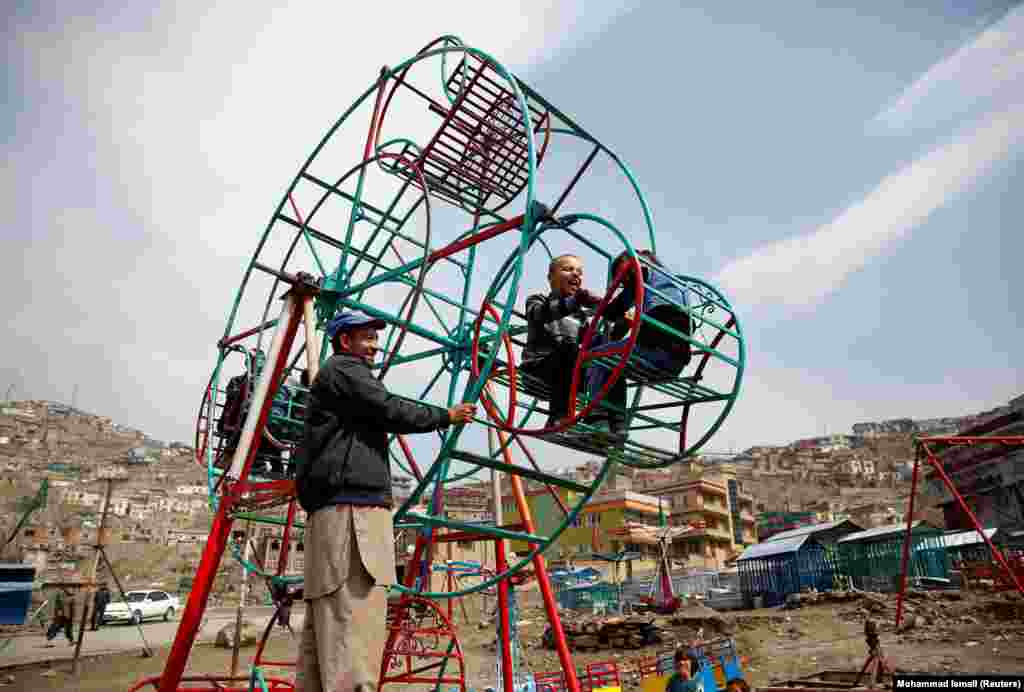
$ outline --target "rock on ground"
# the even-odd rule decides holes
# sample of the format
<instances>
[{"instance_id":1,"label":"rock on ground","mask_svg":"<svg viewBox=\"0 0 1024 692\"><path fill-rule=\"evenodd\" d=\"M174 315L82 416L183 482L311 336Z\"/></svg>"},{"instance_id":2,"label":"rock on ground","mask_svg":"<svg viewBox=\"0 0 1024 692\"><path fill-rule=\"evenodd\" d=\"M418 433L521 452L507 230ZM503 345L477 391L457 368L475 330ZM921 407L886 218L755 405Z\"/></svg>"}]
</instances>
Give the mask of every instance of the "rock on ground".
<instances>
[{"instance_id":1,"label":"rock on ground","mask_svg":"<svg viewBox=\"0 0 1024 692\"><path fill-rule=\"evenodd\" d=\"M260 635L260 631L255 624L247 620L243 620L241 628L240 646L248 646L255 645ZM235 623L233 622L226 625L219 630L216 636L215 646L225 648L233 648L234 644L235 628Z\"/></svg>"}]
</instances>

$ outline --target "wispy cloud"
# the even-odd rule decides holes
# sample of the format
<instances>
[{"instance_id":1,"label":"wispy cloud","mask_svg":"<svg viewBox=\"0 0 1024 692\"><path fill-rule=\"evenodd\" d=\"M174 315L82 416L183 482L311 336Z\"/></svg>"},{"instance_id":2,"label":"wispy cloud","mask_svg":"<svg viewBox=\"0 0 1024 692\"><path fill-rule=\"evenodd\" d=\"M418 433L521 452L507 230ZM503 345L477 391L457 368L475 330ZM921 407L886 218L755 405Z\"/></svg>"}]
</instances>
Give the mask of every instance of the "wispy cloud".
<instances>
[{"instance_id":1,"label":"wispy cloud","mask_svg":"<svg viewBox=\"0 0 1024 692\"><path fill-rule=\"evenodd\" d=\"M984 110L1005 107L1008 99L1016 99L1024 88L1024 7L1017 7L975 35L952 54L932 66L909 86L870 122L873 127L899 132L909 128L964 114L979 107Z\"/></svg>"},{"instance_id":2,"label":"wispy cloud","mask_svg":"<svg viewBox=\"0 0 1024 692\"><path fill-rule=\"evenodd\" d=\"M965 135L959 136L900 170L885 177L864 199L845 210L829 223L807 234L798 235L766 246L727 265L716 277L729 293L746 305L777 304L793 309L811 308L838 288L849 276L924 221L931 214L969 186L1024 139L1024 103L992 116Z\"/></svg>"}]
</instances>

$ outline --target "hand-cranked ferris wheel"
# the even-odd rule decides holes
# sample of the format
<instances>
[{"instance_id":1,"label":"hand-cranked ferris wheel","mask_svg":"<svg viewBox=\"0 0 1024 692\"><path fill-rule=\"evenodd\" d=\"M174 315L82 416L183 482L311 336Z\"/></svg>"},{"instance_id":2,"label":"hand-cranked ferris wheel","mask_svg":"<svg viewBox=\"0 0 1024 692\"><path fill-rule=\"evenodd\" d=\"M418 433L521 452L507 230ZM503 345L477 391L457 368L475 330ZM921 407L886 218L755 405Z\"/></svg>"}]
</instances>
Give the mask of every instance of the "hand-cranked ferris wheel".
<instances>
[{"instance_id":1,"label":"hand-cranked ferris wheel","mask_svg":"<svg viewBox=\"0 0 1024 692\"><path fill-rule=\"evenodd\" d=\"M412 574L399 589L418 598L447 598L501 585L540 556L577 516L615 463L640 468L665 466L696 453L722 424L738 396L746 352L738 318L728 300L706 280L668 270L638 251L658 249L652 214L631 171L609 148L487 54L446 35L392 69L387 67L328 131L287 187L247 266L218 347L218 360L201 406L196 435L197 461L207 468L215 523L159 690L175 690L235 519L282 526L282 556L278 566L243 563L282 589L298 579L282 574L290 532L298 528L293 483L285 476L292 449L300 439L307 386L330 351L323 327L340 309L357 309L387 322L378 374L393 393L441 406L481 401L479 425L452 428L428 444L397 438L392 445L394 466L415 479L414 491L395 512L395 525L418 532L413 562L427 570L433 544L454 532L473 540L523 540L532 549L466 585L436 592ZM578 254L607 277L607 286L583 333L573 375L569 418L545 428L549 385L517 368L525 330L525 282L544 274L558 248ZM521 518L515 526L460 522L445 515L445 493L478 477L485 468L504 476ZM664 373L634 349L643 329L661 331L689 344L693 359L681 373ZM622 377L630 394L618 413L625 418L628 436L613 439L588 423L592 412L615 407L605 394ZM555 472L543 457L562 447L598 456L600 470L585 482ZM634 293L624 338L597 348L598 335L608 330L607 306L624 286ZM553 521L535 522L525 500L524 484L549 491L558 511ZM654 294L689 316L684 334L642 309ZM601 392L588 393L582 383L588 368L604 368L611 373ZM624 252L628 259L613 276L611 263Z\"/></svg>"}]
</instances>

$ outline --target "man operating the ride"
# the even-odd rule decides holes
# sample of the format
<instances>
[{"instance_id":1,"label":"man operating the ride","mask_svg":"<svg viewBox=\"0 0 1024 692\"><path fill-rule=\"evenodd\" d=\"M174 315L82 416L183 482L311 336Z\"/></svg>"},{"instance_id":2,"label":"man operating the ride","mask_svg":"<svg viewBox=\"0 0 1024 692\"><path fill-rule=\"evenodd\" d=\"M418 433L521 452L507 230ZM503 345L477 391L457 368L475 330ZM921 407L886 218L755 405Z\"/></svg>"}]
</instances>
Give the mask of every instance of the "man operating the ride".
<instances>
[{"instance_id":1,"label":"man operating the ride","mask_svg":"<svg viewBox=\"0 0 1024 692\"><path fill-rule=\"evenodd\" d=\"M302 692L373 692L376 688L386 636L386 588L395 581L391 478L387 449L389 433L423 433L471 421L476 412L473 404L461 404L446 410L411 402L390 394L370 370L378 350L378 332L386 323L358 312L345 312L334 318L326 328L334 350L311 385L303 441L297 452L296 488L299 502L309 515L305 528L304 598L307 603L295 688Z\"/></svg>"}]
</instances>

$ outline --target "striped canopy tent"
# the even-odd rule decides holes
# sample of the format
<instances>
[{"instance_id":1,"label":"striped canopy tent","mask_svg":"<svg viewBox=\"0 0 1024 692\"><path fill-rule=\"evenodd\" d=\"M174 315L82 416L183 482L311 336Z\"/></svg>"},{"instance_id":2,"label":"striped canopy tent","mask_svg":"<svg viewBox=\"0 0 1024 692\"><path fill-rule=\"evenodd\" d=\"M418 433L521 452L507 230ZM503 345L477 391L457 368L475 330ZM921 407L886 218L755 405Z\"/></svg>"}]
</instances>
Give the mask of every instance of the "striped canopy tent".
<instances>
[{"instance_id":1,"label":"striped canopy tent","mask_svg":"<svg viewBox=\"0 0 1024 692\"><path fill-rule=\"evenodd\" d=\"M627 521L623 527L611 530L608 533L629 544L657 545L659 549L659 560L655 579L652 583L650 595L645 600L659 612L666 613L674 612L680 606L680 599L675 596L671 578L671 568L669 558L669 547L675 539L704 529L704 522L694 522L687 526L648 526Z\"/></svg>"},{"instance_id":2,"label":"striped canopy tent","mask_svg":"<svg viewBox=\"0 0 1024 692\"><path fill-rule=\"evenodd\" d=\"M608 535L614 537L627 544L659 545L663 543L669 544L677 538L687 535L705 527L694 525L687 526L659 527L646 525L627 521L621 527L609 530Z\"/></svg>"},{"instance_id":3,"label":"striped canopy tent","mask_svg":"<svg viewBox=\"0 0 1024 692\"><path fill-rule=\"evenodd\" d=\"M810 535L806 534L791 538L757 544L746 549L737 561L741 591L748 603L762 597L765 606L769 607L783 603L787 595L800 592L807 587L819 590L831 589L834 573L834 567L827 558L824 547Z\"/></svg>"}]
</instances>

